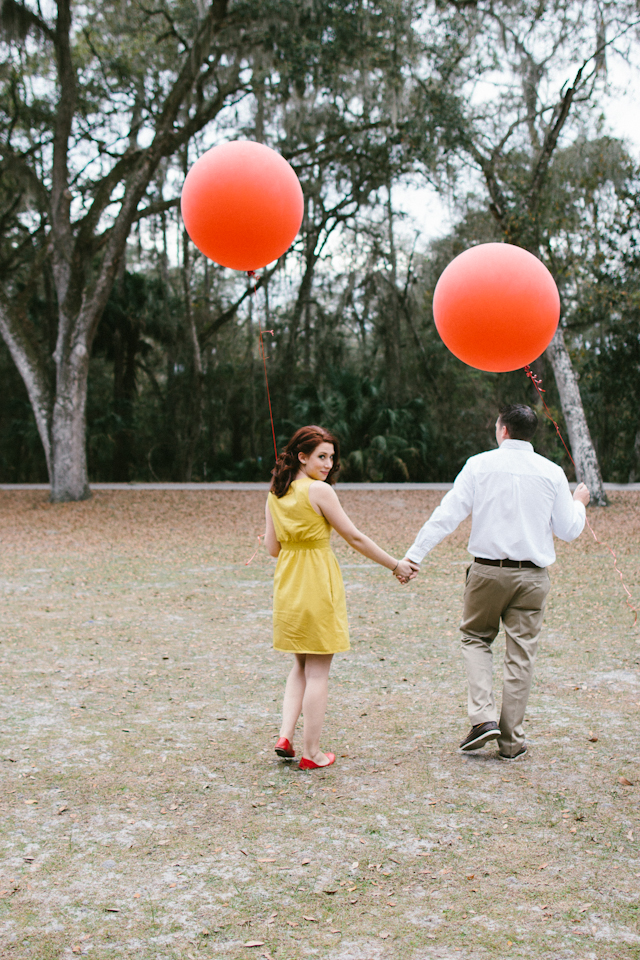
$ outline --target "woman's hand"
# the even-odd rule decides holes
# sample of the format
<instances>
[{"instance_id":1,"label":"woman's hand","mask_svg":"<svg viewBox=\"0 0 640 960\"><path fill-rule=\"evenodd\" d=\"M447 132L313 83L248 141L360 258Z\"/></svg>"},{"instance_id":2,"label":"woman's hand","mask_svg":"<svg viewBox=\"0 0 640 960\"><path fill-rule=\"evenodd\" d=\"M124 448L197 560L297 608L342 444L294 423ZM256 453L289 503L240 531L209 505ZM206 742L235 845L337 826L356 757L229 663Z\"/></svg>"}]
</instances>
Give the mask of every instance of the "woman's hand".
<instances>
[{"instance_id":1,"label":"woman's hand","mask_svg":"<svg viewBox=\"0 0 640 960\"><path fill-rule=\"evenodd\" d=\"M403 584L405 584L416 577L420 566L405 558L399 562L396 568L393 572L397 579Z\"/></svg>"}]
</instances>

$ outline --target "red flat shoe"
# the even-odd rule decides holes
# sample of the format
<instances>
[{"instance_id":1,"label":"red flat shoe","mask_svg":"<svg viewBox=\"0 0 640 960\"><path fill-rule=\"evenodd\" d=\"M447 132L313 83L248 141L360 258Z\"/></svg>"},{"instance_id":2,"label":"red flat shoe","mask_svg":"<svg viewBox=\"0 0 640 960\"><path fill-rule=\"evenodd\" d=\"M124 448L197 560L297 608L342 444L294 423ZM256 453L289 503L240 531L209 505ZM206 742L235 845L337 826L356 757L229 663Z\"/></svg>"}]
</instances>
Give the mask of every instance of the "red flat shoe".
<instances>
[{"instance_id":1,"label":"red flat shoe","mask_svg":"<svg viewBox=\"0 0 640 960\"><path fill-rule=\"evenodd\" d=\"M335 761L335 754L327 751L326 755L329 759L328 763L323 765L317 764L313 761L302 757L299 762L299 768L303 770L320 769L332 765Z\"/></svg>"},{"instance_id":2,"label":"red flat shoe","mask_svg":"<svg viewBox=\"0 0 640 960\"><path fill-rule=\"evenodd\" d=\"M275 751L277 755L286 759L291 759L295 757L295 751L291 743L286 738L282 737L276 742Z\"/></svg>"}]
</instances>

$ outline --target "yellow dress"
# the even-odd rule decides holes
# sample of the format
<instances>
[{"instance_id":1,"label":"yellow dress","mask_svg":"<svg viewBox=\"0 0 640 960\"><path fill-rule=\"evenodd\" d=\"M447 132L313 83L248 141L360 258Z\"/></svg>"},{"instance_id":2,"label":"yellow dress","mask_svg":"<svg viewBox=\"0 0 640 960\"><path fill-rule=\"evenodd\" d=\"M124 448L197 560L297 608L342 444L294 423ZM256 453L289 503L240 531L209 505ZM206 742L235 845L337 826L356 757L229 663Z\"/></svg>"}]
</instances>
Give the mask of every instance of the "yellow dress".
<instances>
[{"instance_id":1,"label":"yellow dress","mask_svg":"<svg viewBox=\"0 0 640 960\"><path fill-rule=\"evenodd\" d=\"M279 499L273 493L269 494L268 503L280 548L274 578L273 620L274 630L274 649L297 653L330 654L348 650L350 646L344 586L338 562L330 547L330 525L326 519L315 512L309 500L310 477L293 481L285 496Z\"/></svg>"}]
</instances>

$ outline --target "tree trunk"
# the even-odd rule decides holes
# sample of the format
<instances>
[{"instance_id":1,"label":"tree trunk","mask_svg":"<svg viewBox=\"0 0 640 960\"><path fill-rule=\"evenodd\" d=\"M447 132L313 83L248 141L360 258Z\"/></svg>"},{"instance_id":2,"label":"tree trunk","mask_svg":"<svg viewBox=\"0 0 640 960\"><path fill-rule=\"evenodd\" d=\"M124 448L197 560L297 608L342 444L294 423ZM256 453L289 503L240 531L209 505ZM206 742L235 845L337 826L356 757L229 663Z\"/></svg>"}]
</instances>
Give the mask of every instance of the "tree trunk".
<instances>
[{"instance_id":1,"label":"tree trunk","mask_svg":"<svg viewBox=\"0 0 640 960\"><path fill-rule=\"evenodd\" d=\"M389 258L390 276L388 284L388 297L384 297L388 305L383 305L382 318L387 402L390 407L398 406L404 399L404 379L402 375L402 368L400 352L400 307L398 290L397 261L394 232L394 214L392 206L392 196L391 185L387 184L387 229L389 248Z\"/></svg>"},{"instance_id":2,"label":"tree trunk","mask_svg":"<svg viewBox=\"0 0 640 960\"><path fill-rule=\"evenodd\" d=\"M640 426L635 435L634 449L632 457L632 463L629 474L628 481L631 484L637 482L637 479L640 474Z\"/></svg>"},{"instance_id":3,"label":"tree trunk","mask_svg":"<svg viewBox=\"0 0 640 960\"><path fill-rule=\"evenodd\" d=\"M51 502L62 502L89 499L91 495L88 480L86 449L86 408L89 353L81 341L74 345L69 355L57 358L57 376L56 397L53 409L51 432Z\"/></svg>"},{"instance_id":4,"label":"tree trunk","mask_svg":"<svg viewBox=\"0 0 640 960\"><path fill-rule=\"evenodd\" d=\"M0 333L24 382L34 414L39 435L43 446L49 479L52 474L51 451L51 420L53 401L53 390L47 376L47 370L41 358L36 354L31 341L23 335L20 325L9 308L0 303Z\"/></svg>"},{"instance_id":5,"label":"tree trunk","mask_svg":"<svg viewBox=\"0 0 640 960\"><path fill-rule=\"evenodd\" d=\"M187 329L186 341L191 354L191 373L193 388L191 393L186 434L186 440L182 465L182 482L191 482L195 456L203 425L203 372L201 352L191 301L191 261L188 235L185 229L183 236L183 268L182 272L183 282L185 321Z\"/></svg>"},{"instance_id":6,"label":"tree trunk","mask_svg":"<svg viewBox=\"0 0 640 960\"><path fill-rule=\"evenodd\" d=\"M559 326L547 350L547 354L552 366L569 435L569 443L575 464L577 481L587 484L593 503L598 506L607 506L607 501L599 465L586 419L575 372L565 343L563 329Z\"/></svg>"}]
</instances>

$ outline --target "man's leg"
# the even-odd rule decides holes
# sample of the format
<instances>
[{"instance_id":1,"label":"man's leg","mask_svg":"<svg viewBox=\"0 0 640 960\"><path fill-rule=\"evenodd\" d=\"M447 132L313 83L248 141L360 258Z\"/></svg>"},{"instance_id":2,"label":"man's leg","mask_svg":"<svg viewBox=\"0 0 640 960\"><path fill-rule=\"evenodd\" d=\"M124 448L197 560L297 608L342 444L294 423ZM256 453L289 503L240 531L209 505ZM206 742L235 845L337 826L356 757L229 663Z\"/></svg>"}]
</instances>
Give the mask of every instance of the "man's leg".
<instances>
[{"instance_id":1,"label":"man's leg","mask_svg":"<svg viewBox=\"0 0 640 960\"><path fill-rule=\"evenodd\" d=\"M474 563L469 569L465 590L463 613L460 629L462 636L462 646L468 682L468 713L472 726L498 720L492 685L492 671L493 667L491 645L499 630L502 611L508 599L500 581L500 568L479 565Z\"/></svg>"},{"instance_id":2,"label":"man's leg","mask_svg":"<svg viewBox=\"0 0 640 960\"><path fill-rule=\"evenodd\" d=\"M550 588L549 576L546 570L525 569L509 571L513 576L514 586L512 598L503 614L503 621L505 629L505 652L503 689L498 746L501 756L512 758L524 747L525 737L523 722L531 685L539 635L542 625L546 598Z\"/></svg>"}]
</instances>

